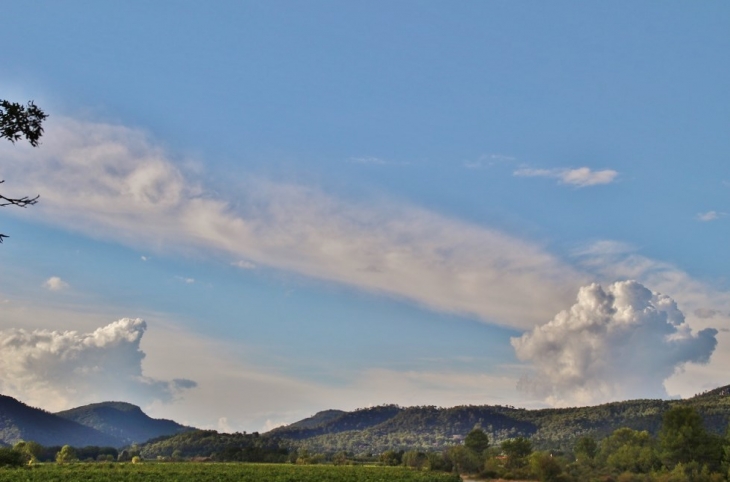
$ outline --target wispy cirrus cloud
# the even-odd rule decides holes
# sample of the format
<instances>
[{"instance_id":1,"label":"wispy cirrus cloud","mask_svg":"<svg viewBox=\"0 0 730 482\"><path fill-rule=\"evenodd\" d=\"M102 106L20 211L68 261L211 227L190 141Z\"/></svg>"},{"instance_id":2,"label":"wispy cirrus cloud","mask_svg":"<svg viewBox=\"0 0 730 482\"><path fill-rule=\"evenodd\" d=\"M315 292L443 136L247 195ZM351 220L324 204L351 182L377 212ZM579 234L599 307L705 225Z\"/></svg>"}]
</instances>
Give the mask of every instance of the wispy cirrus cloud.
<instances>
[{"instance_id":1,"label":"wispy cirrus cloud","mask_svg":"<svg viewBox=\"0 0 730 482\"><path fill-rule=\"evenodd\" d=\"M381 157L371 156L354 156L347 159L347 162L354 164L357 164L365 166L406 166L412 163L408 161L401 161L389 159Z\"/></svg>"},{"instance_id":2,"label":"wispy cirrus cloud","mask_svg":"<svg viewBox=\"0 0 730 482\"><path fill-rule=\"evenodd\" d=\"M374 165L385 165L389 163L388 161L382 158L371 156L363 156L359 157L349 157L348 161L355 164Z\"/></svg>"},{"instance_id":3,"label":"wispy cirrus cloud","mask_svg":"<svg viewBox=\"0 0 730 482\"><path fill-rule=\"evenodd\" d=\"M544 177L558 179L559 183L580 187L586 187L605 184L609 184L615 181L618 175L617 171L609 169L595 171L587 167L581 167L573 169L540 169L524 168L514 171L513 175L520 177Z\"/></svg>"},{"instance_id":4,"label":"wispy cirrus cloud","mask_svg":"<svg viewBox=\"0 0 730 482\"><path fill-rule=\"evenodd\" d=\"M257 268L256 264L251 262L247 260L238 260L240 261L235 261L231 263L231 265L242 269L248 270L252 270Z\"/></svg>"},{"instance_id":5,"label":"wispy cirrus cloud","mask_svg":"<svg viewBox=\"0 0 730 482\"><path fill-rule=\"evenodd\" d=\"M469 160L464 162L464 167L468 169L480 169L492 167L498 164L516 162L516 158L511 156L500 154L485 154L474 160Z\"/></svg>"},{"instance_id":6,"label":"wispy cirrus cloud","mask_svg":"<svg viewBox=\"0 0 730 482\"><path fill-rule=\"evenodd\" d=\"M548 318L567 302L584 277L536 244L501 231L453 219L416 207L384 201L356 204L330 196L313 187L250 180L244 193L232 200L208 196L206 186L185 176L165 151L137 129L58 118L48 124L42 149L34 150L20 146L4 150L3 175L24 191L41 193L43 202L29 214L69 229L143 248L205 252L266 266L408 300L433 309L472 315L490 323L526 328Z\"/></svg>"}]
</instances>

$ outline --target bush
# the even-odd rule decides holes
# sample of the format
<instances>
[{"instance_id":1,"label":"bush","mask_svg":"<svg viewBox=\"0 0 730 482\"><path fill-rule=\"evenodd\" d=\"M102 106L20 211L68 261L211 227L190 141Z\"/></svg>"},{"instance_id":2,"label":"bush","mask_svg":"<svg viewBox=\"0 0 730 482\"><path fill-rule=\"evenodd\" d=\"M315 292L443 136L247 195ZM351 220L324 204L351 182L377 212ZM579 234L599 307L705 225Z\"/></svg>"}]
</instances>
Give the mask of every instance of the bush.
<instances>
[{"instance_id":1,"label":"bush","mask_svg":"<svg viewBox=\"0 0 730 482\"><path fill-rule=\"evenodd\" d=\"M56 462L59 464L63 464L72 462L77 460L77 454L74 448L68 445L64 445L61 449L56 455Z\"/></svg>"},{"instance_id":2,"label":"bush","mask_svg":"<svg viewBox=\"0 0 730 482\"><path fill-rule=\"evenodd\" d=\"M540 481L549 482L556 482L563 471L562 468L557 459L551 454L547 452L535 452L530 457L530 467L532 472L538 477Z\"/></svg>"},{"instance_id":3,"label":"bush","mask_svg":"<svg viewBox=\"0 0 730 482\"><path fill-rule=\"evenodd\" d=\"M25 461L23 453L17 450L10 448L0 448L0 467L18 467L23 466Z\"/></svg>"}]
</instances>

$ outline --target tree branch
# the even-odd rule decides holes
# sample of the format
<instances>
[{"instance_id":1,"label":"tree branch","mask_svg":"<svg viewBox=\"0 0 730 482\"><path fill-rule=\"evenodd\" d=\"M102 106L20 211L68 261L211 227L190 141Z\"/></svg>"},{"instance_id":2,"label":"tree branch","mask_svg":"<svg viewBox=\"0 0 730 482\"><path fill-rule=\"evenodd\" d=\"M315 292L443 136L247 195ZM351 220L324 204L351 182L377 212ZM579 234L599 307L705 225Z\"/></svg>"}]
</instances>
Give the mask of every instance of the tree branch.
<instances>
[{"instance_id":1,"label":"tree branch","mask_svg":"<svg viewBox=\"0 0 730 482\"><path fill-rule=\"evenodd\" d=\"M25 105L0 99L0 139L7 139L13 144L24 137L34 148L38 146L39 140L43 133L42 123L48 116L31 101ZM26 196L18 198L6 197L0 193L0 207L12 205L25 208L38 202L39 195L31 198ZM9 236L0 233L0 243ZM0 180L0 184L5 181Z\"/></svg>"},{"instance_id":2,"label":"tree branch","mask_svg":"<svg viewBox=\"0 0 730 482\"><path fill-rule=\"evenodd\" d=\"M40 196L38 195L32 198L25 196L21 198L10 198L0 194L0 207L11 205L22 207L27 207L27 206L36 204ZM5 182L4 180L0 180L0 184Z\"/></svg>"}]
</instances>

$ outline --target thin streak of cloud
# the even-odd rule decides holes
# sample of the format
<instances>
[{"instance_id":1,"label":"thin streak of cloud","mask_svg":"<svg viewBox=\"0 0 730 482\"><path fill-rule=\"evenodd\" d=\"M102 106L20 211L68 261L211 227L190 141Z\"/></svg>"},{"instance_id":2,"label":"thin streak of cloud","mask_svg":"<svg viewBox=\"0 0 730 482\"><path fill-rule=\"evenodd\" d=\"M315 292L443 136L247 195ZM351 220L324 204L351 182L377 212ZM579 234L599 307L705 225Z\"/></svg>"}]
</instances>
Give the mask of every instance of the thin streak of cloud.
<instances>
[{"instance_id":1,"label":"thin streak of cloud","mask_svg":"<svg viewBox=\"0 0 730 482\"><path fill-rule=\"evenodd\" d=\"M384 165L389 163L385 160L377 157L369 157L352 157L347 160L352 163L359 164L380 165Z\"/></svg>"},{"instance_id":2,"label":"thin streak of cloud","mask_svg":"<svg viewBox=\"0 0 730 482\"><path fill-rule=\"evenodd\" d=\"M574 169L538 169L524 168L514 171L513 175L520 177L540 177L555 178L562 184L572 185L578 187L586 187L613 183L618 175L617 171L609 169L594 171L587 167L581 167Z\"/></svg>"},{"instance_id":3,"label":"thin streak of cloud","mask_svg":"<svg viewBox=\"0 0 730 482\"><path fill-rule=\"evenodd\" d=\"M517 161L515 157L499 154L489 154L487 155L483 155L475 160L465 161L463 165L468 169L480 169L492 167L498 164L512 162Z\"/></svg>"},{"instance_id":4,"label":"thin streak of cloud","mask_svg":"<svg viewBox=\"0 0 730 482\"><path fill-rule=\"evenodd\" d=\"M238 261L232 262L231 265L242 269L248 270L252 270L257 268L256 264L246 260L240 260Z\"/></svg>"}]
</instances>

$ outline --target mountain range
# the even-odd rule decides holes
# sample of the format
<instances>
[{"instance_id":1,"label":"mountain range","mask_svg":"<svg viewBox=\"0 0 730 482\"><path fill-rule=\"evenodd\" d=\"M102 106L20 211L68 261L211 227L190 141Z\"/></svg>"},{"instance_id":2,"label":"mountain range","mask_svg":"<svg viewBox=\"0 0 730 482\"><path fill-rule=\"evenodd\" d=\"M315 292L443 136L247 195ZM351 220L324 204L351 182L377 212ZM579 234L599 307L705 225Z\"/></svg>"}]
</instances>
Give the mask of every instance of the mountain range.
<instances>
[{"instance_id":1,"label":"mountain range","mask_svg":"<svg viewBox=\"0 0 730 482\"><path fill-rule=\"evenodd\" d=\"M209 456L214 447L217 453L229 446L283 447L304 448L314 453L331 453L342 451L357 453L380 453L386 450L437 450L461 441L470 430L478 426L486 431L493 443L520 436L530 438L536 447L570 451L577 437L589 435L599 440L618 428L627 427L656 434L661 426L663 414L671 407L679 404L693 407L700 413L708 430L724 435L730 420L730 384L683 400L632 400L587 407L530 410L504 406L461 406L446 408L431 406L402 407L395 405L385 405L349 411L327 410L286 426L277 428L264 434L219 434L213 431L198 431L169 420L149 418L138 406L122 402L107 402L92 404L53 414L40 409L30 407L10 397L0 395L0 445L11 445L20 440L32 440L46 446L58 445L123 447L136 443L147 456L168 456L177 449L185 455Z\"/></svg>"}]
</instances>

